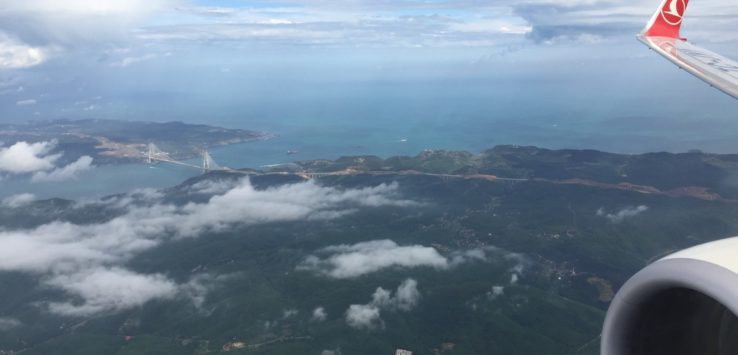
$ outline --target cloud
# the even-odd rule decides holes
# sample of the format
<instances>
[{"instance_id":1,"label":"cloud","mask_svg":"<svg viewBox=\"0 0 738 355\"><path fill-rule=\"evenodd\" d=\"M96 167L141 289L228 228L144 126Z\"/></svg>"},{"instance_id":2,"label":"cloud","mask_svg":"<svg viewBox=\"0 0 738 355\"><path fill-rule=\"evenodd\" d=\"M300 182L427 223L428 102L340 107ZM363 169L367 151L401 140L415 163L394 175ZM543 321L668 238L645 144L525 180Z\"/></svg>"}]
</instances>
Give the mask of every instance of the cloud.
<instances>
[{"instance_id":1,"label":"cloud","mask_svg":"<svg viewBox=\"0 0 738 355\"><path fill-rule=\"evenodd\" d=\"M75 208L80 208L92 205L103 207L108 207L119 210L125 210L136 205L141 207L154 204L165 196L161 191L153 188L137 188L125 194L107 196L101 199L92 199L80 200L75 202Z\"/></svg>"},{"instance_id":2,"label":"cloud","mask_svg":"<svg viewBox=\"0 0 738 355\"><path fill-rule=\"evenodd\" d=\"M402 267L406 268L426 266L441 269L448 268L449 264L447 259L438 253L434 248L417 245L407 246L401 246L390 240L376 240L349 245L340 245L327 247L318 251L318 255L326 257L322 258L314 255L310 256L299 265L297 269L317 272L335 278L354 278L366 274L393 267Z\"/></svg>"},{"instance_id":3,"label":"cloud","mask_svg":"<svg viewBox=\"0 0 738 355\"><path fill-rule=\"evenodd\" d=\"M22 323L18 320L13 318L1 317L0 318L0 331L6 331L22 326Z\"/></svg>"},{"instance_id":4,"label":"cloud","mask_svg":"<svg viewBox=\"0 0 738 355\"><path fill-rule=\"evenodd\" d=\"M45 285L63 290L80 301L49 304L49 311L66 315L82 315L100 312L112 312L141 305L149 299L170 297L172 289L186 290L195 303L202 304L207 283L202 279L196 279L185 286L179 285L159 274L145 275L137 274L124 268L126 262L133 257L173 239L198 236L207 231L222 231L234 226L276 222L337 218L342 210L355 210L360 207L376 207L392 205L407 205L407 201L400 198L397 184L383 185L358 189L340 189L320 186L312 182L308 182L257 190L245 179L223 195L214 196L204 203L188 203L184 205L167 205L136 198L136 203L126 206L123 214L101 223L78 224L57 221L29 229L0 231L0 271L15 271L28 272L44 276ZM95 291L96 287L104 286L113 279L117 284L113 289L123 293L126 289L135 290L140 296L127 301L103 290Z\"/></svg>"},{"instance_id":5,"label":"cloud","mask_svg":"<svg viewBox=\"0 0 738 355\"><path fill-rule=\"evenodd\" d=\"M8 61L22 66L35 65L58 53L77 59L103 56L107 61L110 48L123 47L149 51L155 47L161 54L148 54L116 56L110 66L125 67L168 54L173 45L202 43L226 45L309 46L332 47L399 47L408 48L431 47L450 47L505 48L531 43L553 43L572 40L581 43L590 43L614 37L628 38L641 29L655 9L656 4L639 0L612 1L598 0L558 2L544 0L480 2L471 0L453 1L305 1L264 2L256 6L222 6L202 5L184 0L117 0L105 1L81 0L63 1L41 0L4 0L0 6L0 30L7 38ZM690 22L698 31L692 32L701 40L737 39L735 34L725 30L736 20L738 13L728 0L720 0L690 8Z\"/></svg>"},{"instance_id":6,"label":"cloud","mask_svg":"<svg viewBox=\"0 0 738 355\"><path fill-rule=\"evenodd\" d=\"M101 15L124 16L128 14L139 14L153 11L160 8L166 4L173 4L176 2L170 1L144 0L109 0L102 2L95 0L67 0L62 2L54 0L5 0L0 7L1 10L10 12L15 11L44 12L55 13L61 15L67 15L71 14L80 15Z\"/></svg>"},{"instance_id":7,"label":"cloud","mask_svg":"<svg viewBox=\"0 0 738 355\"><path fill-rule=\"evenodd\" d=\"M208 204L188 204L182 208L182 212L189 217L180 219L175 227L180 236L190 236L206 230L216 231L225 229L235 223L258 223L297 220L311 220L334 219L355 211L360 207L396 206L400 207L417 206L416 202L399 197L398 184L383 184L373 187L343 190L329 187L322 187L311 181L304 183L288 185L258 191L246 180L242 180L240 184L226 193L212 197Z\"/></svg>"},{"instance_id":8,"label":"cloud","mask_svg":"<svg viewBox=\"0 0 738 355\"><path fill-rule=\"evenodd\" d=\"M78 175L82 172L90 170L92 167L93 158L86 156L82 156L78 160L60 168L57 168L49 172L43 171L36 172L32 177L32 182L56 182L76 179Z\"/></svg>"},{"instance_id":9,"label":"cloud","mask_svg":"<svg viewBox=\"0 0 738 355\"><path fill-rule=\"evenodd\" d=\"M395 298L386 300L393 306L400 310L405 311L409 311L413 309L417 304L420 298L420 294L417 288L417 282L412 279L407 279L399 286L396 292Z\"/></svg>"},{"instance_id":10,"label":"cloud","mask_svg":"<svg viewBox=\"0 0 738 355\"><path fill-rule=\"evenodd\" d=\"M91 43L106 45L128 38L131 30L144 23L152 15L162 10L174 8L180 1L174 0L111 0L107 1L81 0L56 1L52 0L4 0L0 5L0 30L11 34L25 41L66 48L83 47Z\"/></svg>"},{"instance_id":11,"label":"cloud","mask_svg":"<svg viewBox=\"0 0 738 355\"><path fill-rule=\"evenodd\" d=\"M23 194L18 194L10 196L5 198L0 201L0 206L12 208L16 208L28 205L36 199L36 195L29 193L21 193Z\"/></svg>"},{"instance_id":12,"label":"cloud","mask_svg":"<svg viewBox=\"0 0 738 355\"><path fill-rule=\"evenodd\" d=\"M37 103L38 102L34 99L26 99L24 100L20 100L16 102L16 106L25 106L36 105Z\"/></svg>"},{"instance_id":13,"label":"cloud","mask_svg":"<svg viewBox=\"0 0 738 355\"><path fill-rule=\"evenodd\" d=\"M377 307L370 304L368 305L350 305L345 315L346 322L350 327L358 329L367 329L369 330L379 328L383 328L384 324L381 318L380 309Z\"/></svg>"},{"instance_id":14,"label":"cloud","mask_svg":"<svg viewBox=\"0 0 738 355\"><path fill-rule=\"evenodd\" d=\"M489 246L466 250L454 251L445 256L440 254L435 248L418 245L400 246L395 241L385 239L362 242L351 245L344 244L326 247L316 251L315 255L310 255L297 266L298 270L310 271L330 277L340 279L353 278L390 268L404 268L427 267L443 270L455 267L467 263L490 261L494 258L501 258L518 261L512 272L521 273L525 259L522 255L507 252L493 246Z\"/></svg>"},{"instance_id":15,"label":"cloud","mask_svg":"<svg viewBox=\"0 0 738 355\"><path fill-rule=\"evenodd\" d=\"M78 160L63 167L56 168L55 163L61 156L61 153L55 154L50 154L56 145L56 141L48 141L33 143L22 141L16 143L9 147L4 148L0 146L0 173L22 174L29 173L35 173L32 177L32 181L37 182L46 181L50 181L54 182L75 179L79 173L88 170L92 167L92 158L88 156L82 156Z\"/></svg>"},{"instance_id":16,"label":"cloud","mask_svg":"<svg viewBox=\"0 0 738 355\"><path fill-rule=\"evenodd\" d=\"M73 296L84 301L80 304L69 302L58 303L54 302L49 304L49 310L54 313L67 316L88 316L100 313L115 312L139 306L153 299L169 299L175 296L179 288L174 282L159 274L143 275L119 268L100 268L89 271L78 272L70 275L56 275L44 282L45 285L61 289Z\"/></svg>"},{"instance_id":17,"label":"cloud","mask_svg":"<svg viewBox=\"0 0 738 355\"><path fill-rule=\"evenodd\" d=\"M31 67L43 63L48 57L48 50L40 47L31 46L16 39L1 31L0 32L0 69L18 69ZM35 104L35 100L26 100L31 101Z\"/></svg>"},{"instance_id":18,"label":"cloud","mask_svg":"<svg viewBox=\"0 0 738 355\"><path fill-rule=\"evenodd\" d=\"M612 223L616 224L640 214L648 210L648 207L644 205L640 205L636 207L627 207L620 210L614 213L606 213L603 208L598 209L596 213L599 216L605 217Z\"/></svg>"},{"instance_id":19,"label":"cloud","mask_svg":"<svg viewBox=\"0 0 738 355\"><path fill-rule=\"evenodd\" d=\"M498 286L500 285L496 286L493 286L491 290L487 292L487 297L491 300L495 299L503 295L504 295L504 286Z\"/></svg>"},{"instance_id":20,"label":"cloud","mask_svg":"<svg viewBox=\"0 0 738 355\"><path fill-rule=\"evenodd\" d=\"M324 308L325 307L320 306L316 308L315 308L312 314L311 321L317 322L321 322L326 320L327 318L327 314Z\"/></svg>"},{"instance_id":21,"label":"cloud","mask_svg":"<svg viewBox=\"0 0 738 355\"><path fill-rule=\"evenodd\" d=\"M283 309L283 314L282 319L287 319L295 316L299 314L299 311L296 309L285 309L284 311Z\"/></svg>"},{"instance_id":22,"label":"cloud","mask_svg":"<svg viewBox=\"0 0 738 355\"><path fill-rule=\"evenodd\" d=\"M216 180L210 179L206 179L189 186L188 191L195 194L202 194L209 195L222 194L228 191L240 183L235 179L220 179Z\"/></svg>"},{"instance_id":23,"label":"cloud","mask_svg":"<svg viewBox=\"0 0 738 355\"><path fill-rule=\"evenodd\" d=\"M183 295L188 298L197 309L202 313L208 315L213 311L204 308L206 299L209 292L232 279L235 274L225 275L214 275L206 273L201 273L193 276L187 283L179 285L178 290L178 294Z\"/></svg>"},{"instance_id":24,"label":"cloud","mask_svg":"<svg viewBox=\"0 0 738 355\"><path fill-rule=\"evenodd\" d=\"M132 255L155 246L166 240L187 237L195 237L206 231L223 231L235 225L245 225L274 222L320 219L325 219L325 211L353 210L357 206L367 206L377 207L397 204L404 205L404 200L394 200L389 196L398 194L396 184L357 189L342 190L318 185L313 182L285 185L264 190L256 190L247 178L223 195L214 196L207 203L189 203L182 206L166 205L155 203L143 206L131 205L125 213L106 222L97 224L74 224L66 222L53 222L30 230L0 231L0 244L9 247L0 249L0 269L45 272L50 270L67 269L70 263L74 266L83 266L90 263L95 263L125 260ZM29 253L10 253L10 249ZM376 200L382 200L385 204L377 204Z\"/></svg>"},{"instance_id":25,"label":"cloud","mask_svg":"<svg viewBox=\"0 0 738 355\"><path fill-rule=\"evenodd\" d=\"M158 57L154 54L147 54L142 56L132 57L125 57L118 61L112 62L110 66L119 67L127 67L131 65L152 60Z\"/></svg>"},{"instance_id":26,"label":"cloud","mask_svg":"<svg viewBox=\"0 0 738 355\"><path fill-rule=\"evenodd\" d=\"M54 163L61 156L58 154L49 154L56 144L55 142L48 141L46 142L31 143L23 142L18 142L11 146L6 148L0 147L0 173L5 172L15 174L29 173L41 171L46 171L54 168Z\"/></svg>"},{"instance_id":27,"label":"cloud","mask_svg":"<svg viewBox=\"0 0 738 355\"><path fill-rule=\"evenodd\" d=\"M398 287L393 296L391 291L378 287L372 296L372 301L366 304L354 304L350 305L345 314L346 323L353 328L371 330L379 328L384 328L384 323L381 317L381 310L400 311L409 311L415 308L421 296L417 288L417 282L412 279L405 279Z\"/></svg>"}]
</instances>

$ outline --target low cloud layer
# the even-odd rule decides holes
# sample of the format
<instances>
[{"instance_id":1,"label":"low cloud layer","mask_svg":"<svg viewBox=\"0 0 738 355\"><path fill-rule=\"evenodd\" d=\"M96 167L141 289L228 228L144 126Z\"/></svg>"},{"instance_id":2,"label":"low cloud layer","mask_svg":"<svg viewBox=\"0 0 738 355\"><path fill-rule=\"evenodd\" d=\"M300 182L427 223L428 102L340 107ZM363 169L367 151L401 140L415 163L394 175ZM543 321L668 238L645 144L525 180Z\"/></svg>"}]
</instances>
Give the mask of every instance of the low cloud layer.
<instances>
[{"instance_id":1,"label":"low cloud layer","mask_svg":"<svg viewBox=\"0 0 738 355\"><path fill-rule=\"evenodd\" d=\"M0 173L20 174L51 170L55 167L55 162L60 158L60 154L49 154L56 144L53 142L40 142L36 143L18 142L8 147L0 147Z\"/></svg>"},{"instance_id":2,"label":"low cloud layer","mask_svg":"<svg viewBox=\"0 0 738 355\"><path fill-rule=\"evenodd\" d=\"M0 317L0 331L6 331L15 328L19 327L23 324L18 320L13 318Z\"/></svg>"},{"instance_id":3,"label":"low cloud layer","mask_svg":"<svg viewBox=\"0 0 738 355\"><path fill-rule=\"evenodd\" d=\"M36 199L35 195L28 193L19 194L10 196L1 200L0 201L0 206L5 207L12 208L16 208L28 205Z\"/></svg>"},{"instance_id":4,"label":"low cloud layer","mask_svg":"<svg viewBox=\"0 0 738 355\"><path fill-rule=\"evenodd\" d=\"M309 256L298 268L302 270L308 270L318 272L333 278L352 278L392 267L419 267L424 266L445 269L449 267L449 261L432 247L425 247L420 245L400 246L392 240L377 240L349 245L343 245L331 246L318 251L318 256Z\"/></svg>"},{"instance_id":5,"label":"low cloud layer","mask_svg":"<svg viewBox=\"0 0 738 355\"><path fill-rule=\"evenodd\" d=\"M337 218L363 207L398 206L412 205L411 201L400 198L397 184L355 189L340 189L320 186L312 182L287 185L257 191L246 178L238 185L221 195L214 196L205 203L189 203L182 206L160 204L155 195L147 194L153 200L135 199L138 203L122 206L126 199L110 201L117 208L125 207L125 213L104 223L90 224L76 224L65 222L54 222L31 229L0 231L0 271L21 271L40 275L43 285L66 291L76 302L49 303L49 311L64 315L88 315L105 312L114 312L141 305L149 300L170 298L180 290L198 291L202 302L202 288L189 282L179 285L162 274L139 274L125 268L126 262L134 256L174 239L197 237L205 232L222 231L237 225Z\"/></svg>"},{"instance_id":6,"label":"low cloud layer","mask_svg":"<svg viewBox=\"0 0 738 355\"><path fill-rule=\"evenodd\" d=\"M648 210L648 207L644 205L640 205L636 207L627 207L613 213L608 213L602 208L598 209L596 213L599 217L600 216L607 218L610 222L615 224L620 223L627 219L634 217Z\"/></svg>"},{"instance_id":7,"label":"low cloud layer","mask_svg":"<svg viewBox=\"0 0 738 355\"><path fill-rule=\"evenodd\" d=\"M61 157L63 153L52 153L57 143L54 141L47 141L32 143L22 141L14 144L8 147L0 147L0 176L7 174L19 175L20 174L33 174L32 179L33 182L55 182L68 180L77 178L78 174L92 168L92 158L88 156L82 156L76 161L62 167L57 167L56 163Z\"/></svg>"},{"instance_id":8,"label":"low cloud layer","mask_svg":"<svg viewBox=\"0 0 738 355\"><path fill-rule=\"evenodd\" d=\"M20 100L16 102L16 106L27 106L36 105L37 103L38 102L34 99L23 99L25 100Z\"/></svg>"},{"instance_id":9,"label":"low cloud layer","mask_svg":"<svg viewBox=\"0 0 738 355\"><path fill-rule=\"evenodd\" d=\"M417 282L412 279L405 279L398 287L394 294L389 290L378 287L372 296L371 302L364 304L351 304L345 314L346 323L353 328L371 330L380 328L384 328L384 322L381 318L381 310L396 311L409 311L416 307L421 295L417 288Z\"/></svg>"},{"instance_id":10,"label":"low cloud layer","mask_svg":"<svg viewBox=\"0 0 738 355\"><path fill-rule=\"evenodd\" d=\"M103 312L115 312L142 305L151 299L165 299L175 297L180 286L160 274L143 275L119 268L99 268L91 270L73 273L56 275L46 281L46 285L64 290L71 295L83 299L84 303L78 305L72 302L50 303L49 308L51 312L63 315L87 316Z\"/></svg>"},{"instance_id":11,"label":"low cloud layer","mask_svg":"<svg viewBox=\"0 0 738 355\"><path fill-rule=\"evenodd\" d=\"M239 184L239 180L216 180L207 179L198 182L188 187L188 193L209 195L216 194L220 194L224 193L233 188Z\"/></svg>"},{"instance_id":12,"label":"low cloud layer","mask_svg":"<svg viewBox=\"0 0 738 355\"><path fill-rule=\"evenodd\" d=\"M32 182L56 182L76 179L80 173L90 170L92 167L93 158L86 156L81 156L78 160L63 167L60 167L48 172L42 171L35 173L32 178Z\"/></svg>"},{"instance_id":13,"label":"low cloud layer","mask_svg":"<svg viewBox=\"0 0 738 355\"><path fill-rule=\"evenodd\" d=\"M522 273L524 257L518 254L506 252L498 248L490 246L452 252L446 256L440 254L435 248L418 245L400 246L395 241L385 239L362 242L351 245L340 245L330 246L319 250L313 255L309 256L298 265L297 269L316 273L338 279L355 278L367 274L391 268L404 268L427 267L444 270L458 266L465 263L476 262L485 262L498 258L513 259L518 261L511 273L518 274Z\"/></svg>"},{"instance_id":14,"label":"low cloud layer","mask_svg":"<svg viewBox=\"0 0 738 355\"><path fill-rule=\"evenodd\" d=\"M17 39L10 36L0 30L0 70L5 69L19 69L31 67L39 64L46 60L48 56L47 50L40 47L35 47L22 42Z\"/></svg>"},{"instance_id":15,"label":"low cloud layer","mask_svg":"<svg viewBox=\"0 0 738 355\"><path fill-rule=\"evenodd\" d=\"M317 322L321 322L326 320L327 318L327 313L324 308L324 307L321 306L314 309L314 310L311 317L311 321Z\"/></svg>"}]
</instances>

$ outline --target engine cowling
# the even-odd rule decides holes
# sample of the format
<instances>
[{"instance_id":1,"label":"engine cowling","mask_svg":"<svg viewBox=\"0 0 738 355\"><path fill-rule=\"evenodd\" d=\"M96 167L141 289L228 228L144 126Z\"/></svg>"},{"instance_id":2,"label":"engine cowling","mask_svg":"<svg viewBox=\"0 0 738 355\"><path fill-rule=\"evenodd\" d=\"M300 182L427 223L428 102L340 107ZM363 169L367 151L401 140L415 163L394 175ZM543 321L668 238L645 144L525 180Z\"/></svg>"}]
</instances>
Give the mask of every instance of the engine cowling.
<instances>
[{"instance_id":1,"label":"engine cowling","mask_svg":"<svg viewBox=\"0 0 738 355\"><path fill-rule=\"evenodd\" d=\"M600 355L719 355L738 354L738 266L738 237L704 244L672 254L651 264L629 279L618 292L609 307L603 328Z\"/></svg>"}]
</instances>

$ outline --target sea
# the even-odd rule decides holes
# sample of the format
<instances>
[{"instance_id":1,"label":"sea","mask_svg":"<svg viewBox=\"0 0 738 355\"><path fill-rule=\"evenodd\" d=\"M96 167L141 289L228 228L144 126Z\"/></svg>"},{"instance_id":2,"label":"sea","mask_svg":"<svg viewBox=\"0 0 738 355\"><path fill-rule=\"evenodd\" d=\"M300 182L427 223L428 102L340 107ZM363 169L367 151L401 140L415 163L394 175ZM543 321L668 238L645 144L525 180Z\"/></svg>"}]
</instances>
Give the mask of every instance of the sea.
<instances>
[{"instance_id":1,"label":"sea","mask_svg":"<svg viewBox=\"0 0 738 355\"><path fill-rule=\"evenodd\" d=\"M679 72L661 81L632 74L663 70L663 63L649 56L629 64L646 69L619 68L617 63L607 63L608 71L602 71L602 63L593 58L585 64L565 66L546 71L547 75L502 72L481 78L471 76L405 77L386 75L376 78L296 81L284 79L279 83L248 84L248 76L237 77L223 89L215 86L189 87L184 93L160 92L141 85L126 89L126 93L104 92L94 111L64 111L63 115L44 115L45 111L62 112L64 103L36 108L43 118L99 118L150 121L179 121L262 131L273 134L275 138L210 149L210 154L219 165L235 168L253 168L302 160L329 159L355 155L374 155L382 157L397 155L415 155L426 149L464 150L477 153L501 144L532 145L547 148L594 149L629 154L659 151L682 152L694 149L722 153L738 153L738 117L734 100ZM74 180L59 182L32 182L28 176L5 176L0 183L0 198L30 192L40 198L87 199L146 188L166 188L202 173L197 170L166 164L148 165L142 164L97 165ZM476 71L496 70L492 65ZM8 106L15 111L28 108Z\"/></svg>"}]
</instances>

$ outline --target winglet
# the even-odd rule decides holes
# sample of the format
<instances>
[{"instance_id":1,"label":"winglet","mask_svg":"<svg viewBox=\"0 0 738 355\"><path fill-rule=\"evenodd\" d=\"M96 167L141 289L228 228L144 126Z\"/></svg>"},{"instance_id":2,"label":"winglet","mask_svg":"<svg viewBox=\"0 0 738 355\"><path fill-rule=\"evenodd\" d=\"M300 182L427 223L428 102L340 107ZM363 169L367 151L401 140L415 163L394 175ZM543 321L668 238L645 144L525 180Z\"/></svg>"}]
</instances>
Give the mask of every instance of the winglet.
<instances>
[{"instance_id":1,"label":"winglet","mask_svg":"<svg viewBox=\"0 0 738 355\"><path fill-rule=\"evenodd\" d=\"M647 25L642 34L649 37L666 37L680 39L680 29L683 17L685 13L687 6L689 0L664 0Z\"/></svg>"}]
</instances>

